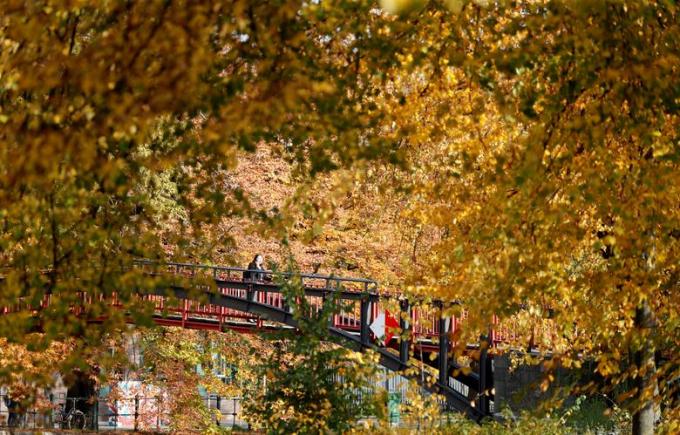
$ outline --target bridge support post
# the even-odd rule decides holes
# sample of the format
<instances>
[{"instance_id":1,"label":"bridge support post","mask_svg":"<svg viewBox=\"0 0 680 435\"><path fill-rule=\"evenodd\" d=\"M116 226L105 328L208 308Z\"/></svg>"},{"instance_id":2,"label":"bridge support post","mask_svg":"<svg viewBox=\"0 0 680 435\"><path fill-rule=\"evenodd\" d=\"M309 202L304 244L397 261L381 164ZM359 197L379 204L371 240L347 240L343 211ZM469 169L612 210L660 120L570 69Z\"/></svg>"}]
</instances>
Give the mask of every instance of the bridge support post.
<instances>
[{"instance_id":1,"label":"bridge support post","mask_svg":"<svg viewBox=\"0 0 680 435\"><path fill-rule=\"evenodd\" d=\"M253 290L253 285L251 284L249 284L246 290L246 297L248 302L253 302L255 294Z\"/></svg>"},{"instance_id":2,"label":"bridge support post","mask_svg":"<svg viewBox=\"0 0 680 435\"><path fill-rule=\"evenodd\" d=\"M369 334L369 325L370 303L370 299L367 295L361 298L360 305L360 338L362 347L367 347L370 345Z\"/></svg>"},{"instance_id":3,"label":"bridge support post","mask_svg":"<svg viewBox=\"0 0 680 435\"><path fill-rule=\"evenodd\" d=\"M449 334L448 336L450 320L449 318L440 317L439 322L439 354L438 358L439 380L440 385L448 386L449 358L448 359L449 345Z\"/></svg>"},{"instance_id":4,"label":"bridge support post","mask_svg":"<svg viewBox=\"0 0 680 435\"><path fill-rule=\"evenodd\" d=\"M489 340L487 336L482 336L480 339L480 348L479 371L479 385L478 408L482 415L487 415L489 412L489 397L487 393L488 385L490 380L488 377L490 360L487 351L489 344Z\"/></svg>"},{"instance_id":5,"label":"bridge support post","mask_svg":"<svg viewBox=\"0 0 680 435\"><path fill-rule=\"evenodd\" d=\"M399 357L403 368L407 368L409 357L409 353L411 341L410 318L410 311L409 302L406 298L400 301L400 318L401 338L399 348Z\"/></svg>"}]
</instances>

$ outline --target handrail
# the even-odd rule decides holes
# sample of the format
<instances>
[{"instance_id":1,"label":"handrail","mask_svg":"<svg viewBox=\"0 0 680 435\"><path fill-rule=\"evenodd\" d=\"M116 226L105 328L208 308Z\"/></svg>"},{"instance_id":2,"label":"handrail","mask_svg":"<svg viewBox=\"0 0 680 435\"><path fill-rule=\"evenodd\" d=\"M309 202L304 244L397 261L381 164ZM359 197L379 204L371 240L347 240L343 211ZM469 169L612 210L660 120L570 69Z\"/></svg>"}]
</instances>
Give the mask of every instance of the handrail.
<instances>
[{"instance_id":1,"label":"handrail","mask_svg":"<svg viewBox=\"0 0 680 435\"><path fill-rule=\"evenodd\" d=\"M206 269L231 272L251 272L271 274L276 274L287 277L298 276L302 278L346 282L350 282L368 284L373 284L377 290L378 282L372 279L362 278L344 277L332 275L306 274L296 274L288 272L276 272L269 270L254 270L245 268L222 266L216 266L201 264L174 262L162 262L146 259L136 259L132 262L136 264L166 266L171 266L184 267L198 269Z\"/></svg>"}]
</instances>

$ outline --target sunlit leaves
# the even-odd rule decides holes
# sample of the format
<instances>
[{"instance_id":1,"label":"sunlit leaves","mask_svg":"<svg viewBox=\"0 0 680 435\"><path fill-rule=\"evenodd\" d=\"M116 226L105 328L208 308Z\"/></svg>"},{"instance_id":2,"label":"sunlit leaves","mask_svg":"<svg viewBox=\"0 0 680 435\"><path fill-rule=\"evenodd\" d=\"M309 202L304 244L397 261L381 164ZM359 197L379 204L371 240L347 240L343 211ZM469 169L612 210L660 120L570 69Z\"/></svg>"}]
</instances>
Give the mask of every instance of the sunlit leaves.
<instances>
[{"instance_id":1,"label":"sunlit leaves","mask_svg":"<svg viewBox=\"0 0 680 435\"><path fill-rule=\"evenodd\" d=\"M230 236L214 229L226 218L250 217L275 224L281 217L251 208L241 189L228 179L239 150L253 151L263 140L281 143L300 174L315 174L379 154L384 140L365 131L377 127L380 113L362 97L381 75L380 66L395 62L382 54L396 47L388 38L373 41L366 26L383 26L372 2L353 2L334 7L324 3L288 1L274 7L263 3L210 1L187 5L164 1L136 2L39 2L3 4L0 28L0 144L0 208L2 215L0 242L4 281L0 305L9 306L20 300L33 309L50 293L50 306L42 310L40 322L23 312L3 316L0 335L20 338L40 324L48 340L76 336L86 344L98 343L101 333L130 319L111 305L112 297L137 321L148 320L149 306L140 307L133 293L158 284L130 266L135 257L206 260L217 243L231 247ZM88 328L93 318L103 322L103 328ZM376 62L367 67L364 55Z\"/></svg>"},{"instance_id":2,"label":"sunlit leaves","mask_svg":"<svg viewBox=\"0 0 680 435\"><path fill-rule=\"evenodd\" d=\"M520 341L539 348L568 353L575 350L601 361L601 371L616 384L628 376L639 377L633 364L623 364L624 355L650 345L675 362L677 345L677 238L672 235L680 223L675 204L678 200L676 159L664 158L674 154L678 125L678 109L663 102L678 98L677 76L657 74L651 64L670 71L678 68L677 7L667 2L554 2L470 2L456 11L460 19L448 30L458 36L454 39L441 34L446 53L467 52L465 61L451 54L452 65L461 65L470 81L467 102L463 89L457 88L455 109L433 115L431 109L447 97L444 74L433 75L401 114L400 122L418 124L418 129L401 129L402 137L412 139L413 146L406 154L407 170L383 181L396 187L409 186L401 217L412 224L404 233L428 231L425 241L421 237L423 265L416 265L412 281L421 291L466 302L471 307L469 323L483 331L490 326L492 313L509 319ZM653 306L658 332L650 334L636 326L635 313L645 300ZM546 336L534 330L548 311L552 332ZM418 87L420 77L406 75L408 86ZM427 128L443 121L444 127L435 135ZM431 59L421 63L422 70L441 62Z\"/></svg>"},{"instance_id":3,"label":"sunlit leaves","mask_svg":"<svg viewBox=\"0 0 680 435\"><path fill-rule=\"evenodd\" d=\"M299 277L294 276L289 280L279 279L284 297L291 302L294 318L300 331L282 331L272 336L274 349L270 357L262 360L255 367L262 383L250 385L247 391L246 411L249 421L256 427L262 427L269 433L321 433L331 431L348 431L357 425L360 418L370 416L380 417L381 409L377 397L370 387L370 378L376 375L377 354L369 352L358 352L341 347L331 338L328 328L330 317L342 311L341 302L331 294L318 309L305 299Z\"/></svg>"},{"instance_id":4,"label":"sunlit leaves","mask_svg":"<svg viewBox=\"0 0 680 435\"><path fill-rule=\"evenodd\" d=\"M20 297L34 305L49 290L55 304L44 314L47 338L70 336L95 342L101 337L71 310L84 296L118 296L130 310L136 307L133 291L157 284L128 266L133 256L209 258L217 240L228 241L229 230L215 231L224 218L256 217L274 232L309 241L324 237L319 224L331 221L338 205L347 205L325 247L392 279L409 271L411 287L432 296L469 303L469 336L488 330L493 314L522 328L520 339L573 356L580 352L602 361L602 371L616 376L615 364L642 339L677 363L678 331L678 136L678 6L664 1L445 1L383 1L382 6L399 16L382 12L375 2L282 2L276 7L260 2L142 2L20 3L2 10L0 65L0 196L2 265L8 267L0 300L6 306ZM241 188L229 178L239 152L255 150L263 141L276 142L295 179L339 169L336 180L321 179L291 196L287 209L253 210ZM355 247L366 222L397 225L371 235L377 264L403 258L403 267L374 266L344 246L351 228ZM635 328L635 311L644 300L651 305L659 332L649 336ZM14 313L1 322L2 335L22 336L35 326L31 317ZM105 328L126 320L105 303L93 303L88 315L107 318ZM549 312L554 331L532 335L532 325ZM347 211L363 202L371 204L354 215ZM289 233L300 213L308 221Z\"/></svg>"}]
</instances>

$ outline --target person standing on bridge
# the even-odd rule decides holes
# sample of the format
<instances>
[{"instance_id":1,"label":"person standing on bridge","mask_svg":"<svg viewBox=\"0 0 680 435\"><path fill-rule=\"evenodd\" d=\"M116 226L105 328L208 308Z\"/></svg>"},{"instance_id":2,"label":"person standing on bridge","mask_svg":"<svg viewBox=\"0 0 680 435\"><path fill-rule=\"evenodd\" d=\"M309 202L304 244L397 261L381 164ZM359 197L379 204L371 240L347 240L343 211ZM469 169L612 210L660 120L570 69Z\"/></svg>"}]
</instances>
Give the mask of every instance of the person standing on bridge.
<instances>
[{"instance_id":1,"label":"person standing on bridge","mask_svg":"<svg viewBox=\"0 0 680 435\"><path fill-rule=\"evenodd\" d=\"M247 270L243 272L243 281L248 282L261 282L266 280L270 282L270 278L265 274L264 263L264 257L260 254L256 254L251 263L247 266ZM254 300L259 301L259 291L253 291L251 296Z\"/></svg>"},{"instance_id":2,"label":"person standing on bridge","mask_svg":"<svg viewBox=\"0 0 680 435\"><path fill-rule=\"evenodd\" d=\"M247 267L248 270L243 272L243 281L264 281L266 278L264 271L264 257L260 254L256 254L252 261Z\"/></svg>"}]
</instances>

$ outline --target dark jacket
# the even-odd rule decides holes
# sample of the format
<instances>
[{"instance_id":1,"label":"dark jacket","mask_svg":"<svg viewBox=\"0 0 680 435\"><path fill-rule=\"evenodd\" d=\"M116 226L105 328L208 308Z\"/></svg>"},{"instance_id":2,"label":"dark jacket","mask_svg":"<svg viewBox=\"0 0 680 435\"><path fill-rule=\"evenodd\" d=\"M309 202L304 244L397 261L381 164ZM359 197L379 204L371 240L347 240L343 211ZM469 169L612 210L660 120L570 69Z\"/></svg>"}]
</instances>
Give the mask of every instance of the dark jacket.
<instances>
[{"instance_id":1,"label":"dark jacket","mask_svg":"<svg viewBox=\"0 0 680 435\"><path fill-rule=\"evenodd\" d=\"M243 272L243 281L264 281L267 277L262 267L258 267L254 261L247 266L248 270Z\"/></svg>"}]
</instances>

